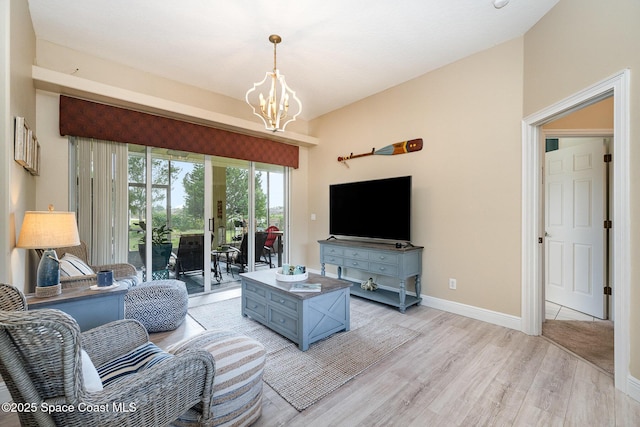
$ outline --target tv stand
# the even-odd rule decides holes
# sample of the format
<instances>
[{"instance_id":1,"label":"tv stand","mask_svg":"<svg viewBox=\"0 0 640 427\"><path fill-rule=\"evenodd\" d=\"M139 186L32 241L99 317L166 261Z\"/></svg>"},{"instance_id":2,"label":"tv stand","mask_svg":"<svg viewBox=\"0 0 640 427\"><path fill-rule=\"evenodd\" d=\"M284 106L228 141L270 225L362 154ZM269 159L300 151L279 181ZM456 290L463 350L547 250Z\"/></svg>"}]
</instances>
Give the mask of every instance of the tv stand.
<instances>
[{"instance_id":1,"label":"tv stand","mask_svg":"<svg viewBox=\"0 0 640 427\"><path fill-rule=\"evenodd\" d=\"M399 286L398 291L378 288L374 291L367 291L360 288L360 283L353 282L349 294L397 307L403 314L408 306L420 304L421 300L421 268L423 247L410 245L403 246L399 248L394 244L338 239L334 238L326 240L319 240L320 250L321 274L325 276L325 264L337 265L338 279L342 279L342 268L349 268L369 273L373 278L377 275L398 279ZM416 296L406 294L406 280L411 277L415 277Z\"/></svg>"}]
</instances>

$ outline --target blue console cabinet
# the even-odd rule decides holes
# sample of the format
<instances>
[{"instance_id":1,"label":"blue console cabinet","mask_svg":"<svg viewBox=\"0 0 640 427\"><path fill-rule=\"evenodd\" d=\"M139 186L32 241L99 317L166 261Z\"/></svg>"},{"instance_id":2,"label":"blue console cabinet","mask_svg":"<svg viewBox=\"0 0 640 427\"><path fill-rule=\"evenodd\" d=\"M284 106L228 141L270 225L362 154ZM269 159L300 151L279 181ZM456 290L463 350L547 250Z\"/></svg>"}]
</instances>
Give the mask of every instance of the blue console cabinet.
<instances>
[{"instance_id":1,"label":"blue console cabinet","mask_svg":"<svg viewBox=\"0 0 640 427\"><path fill-rule=\"evenodd\" d=\"M124 299L128 289L126 285L120 285L119 287L103 291L99 290L95 291L87 288L64 289L61 295L45 298L39 298L31 294L27 296L28 310L48 308L53 309L58 309L65 312L74 318L82 331L84 331L110 322L124 318Z\"/></svg>"},{"instance_id":2,"label":"blue console cabinet","mask_svg":"<svg viewBox=\"0 0 640 427\"><path fill-rule=\"evenodd\" d=\"M344 239L331 239L318 241L320 249L321 274L325 276L325 264L337 265L338 279L342 278L343 269L352 269L366 272L374 278L379 275L392 278L398 280L398 290L380 289L369 291L363 290L357 282L350 287L350 294L396 307L403 313L410 306L420 304L421 300L421 279L423 246L403 246L398 248L395 244L359 241ZM415 276L415 284L416 296L406 294L406 280Z\"/></svg>"}]
</instances>

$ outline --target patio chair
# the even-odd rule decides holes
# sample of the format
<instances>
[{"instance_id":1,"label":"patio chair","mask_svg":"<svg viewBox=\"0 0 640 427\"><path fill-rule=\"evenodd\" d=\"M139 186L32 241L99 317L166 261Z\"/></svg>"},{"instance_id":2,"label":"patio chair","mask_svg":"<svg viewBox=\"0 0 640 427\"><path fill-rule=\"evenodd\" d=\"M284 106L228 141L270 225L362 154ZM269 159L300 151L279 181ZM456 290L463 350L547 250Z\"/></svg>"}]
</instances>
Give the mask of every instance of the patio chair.
<instances>
[{"instance_id":1,"label":"patio chair","mask_svg":"<svg viewBox=\"0 0 640 427\"><path fill-rule=\"evenodd\" d=\"M240 248L230 247L233 251L232 255L230 257L230 264L239 266L239 272L244 272L248 262L248 234L245 233L240 244ZM265 242L267 238L267 233L263 232L255 232L255 253L254 260L256 264L266 264L261 258Z\"/></svg>"},{"instance_id":2,"label":"patio chair","mask_svg":"<svg viewBox=\"0 0 640 427\"><path fill-rule=\"evenodd\" d=\"M196 271L204 273L204 234L190 234L188 235L181 235L176 256L176 265L175 270L177 276L183 275L187 273Z\"/></svg>"},{"instance_id":3,"label":"patio chair","mask_svg":"<svg viewBox=\"0 0 640 427\"><path fill-rule=\"evenodd\" d=\"M274 266L272 262L272 254L275 253L274 244L278 236L275 232L278 232L279 230L277 226L272 225L266 229L267 237L264 245L263 254L265 258L265 262L268 259L269 264L272 269Z\"/></svg>"},{"instance_id":4,"label":"patio chair","mask_svg":"<svg viewBox=\"0 0 640 427\"><path fill-rule=\"evenodd\" d=\"M141 324L134 320L120 320L90 330L82 334L75 320L62 311L50 309L27 311L0 311L0 372L6 383L14 402L30 409L18 411L21 425L30 426L162 426L167 425L195 406L199 412L197 419L199 425L209 425L212 421L211 405L214 376L214 359L208 351L193 348L175 355L162 351L149 342L147 332ZM148 349L149 361L138 371L127 362L140 353L141 349ZM111 371L112 382L102 384L106 381L97 372L109 372L114 359L118 360L118 371ZM114 372L121 373L126 371L124 375L116 377Z\"/></svg>"}]
</instances>

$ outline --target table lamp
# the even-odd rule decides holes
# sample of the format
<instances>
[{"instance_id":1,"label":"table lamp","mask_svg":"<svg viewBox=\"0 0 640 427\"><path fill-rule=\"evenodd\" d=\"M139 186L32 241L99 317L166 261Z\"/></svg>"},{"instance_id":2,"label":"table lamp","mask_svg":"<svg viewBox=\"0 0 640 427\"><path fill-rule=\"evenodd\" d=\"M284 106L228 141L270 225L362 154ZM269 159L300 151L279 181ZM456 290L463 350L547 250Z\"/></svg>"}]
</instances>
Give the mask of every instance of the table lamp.
<instances>
[{"instance_id":1,"label":"table lamp","mask_svg":"<svg viewBox=\"0 0 640 427\"><path fill-rule=\"evenodd\" d=\"M55 212L52 205L49 205L49 211L26 211L18 240L17 247L28 249L44 249L37 269L37 285L35 291L37 297L54 296L61 293L59 262L54 248L58 248L79 245L80 241L74 212Z\"/></svg>"}]
</instances>

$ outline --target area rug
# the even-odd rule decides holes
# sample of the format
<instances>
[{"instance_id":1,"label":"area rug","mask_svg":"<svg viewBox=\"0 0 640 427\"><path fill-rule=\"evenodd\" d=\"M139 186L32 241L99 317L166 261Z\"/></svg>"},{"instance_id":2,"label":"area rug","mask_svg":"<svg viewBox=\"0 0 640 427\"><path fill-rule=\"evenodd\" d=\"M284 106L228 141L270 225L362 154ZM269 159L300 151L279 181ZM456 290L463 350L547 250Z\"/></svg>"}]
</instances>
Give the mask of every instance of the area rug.
<instances>
[{"instance_id":1,"label":"area rug","mask_svg":"<svg viewBox=\"0 0 640 427\"><path fill-rule=\"evenodd\" d=\"M543 323L542 330L543 336L551 340L600 368L611 375L614 376L614 327L612 322L606 321L579 321L557 320L547 320Z\"/></svg>"},{"instance_id":2,"label":"area rug","mask_svg":"<svg viewBox=\"0 0 640 427\"><path fill-rule=\"evenodd\" d=\"M418 336L418 332L396 325L387 319L383 323L367 315L367 311L351 306L351 331L337 333L325 339L312 344L306 352L300 351L294 343L250 319L242 317L240 297L225 301L196 307L189 309L189 314L206 329L229 329L242 333L255 339L263 344L267 351L267 359L263 378L268 385L295 408L301 412L387 356L400 346ZM398 313L400 322L403 315Z\"/></svg>"}]
</instances>

